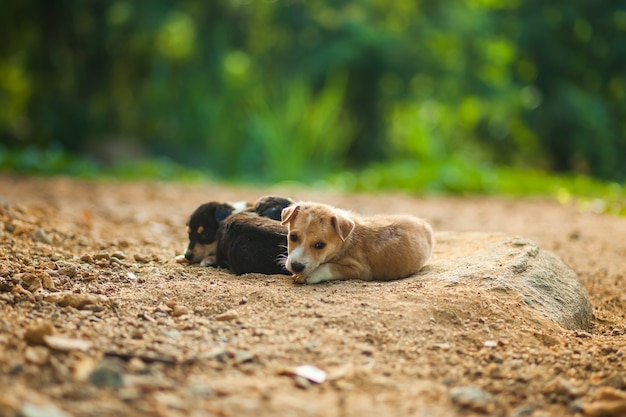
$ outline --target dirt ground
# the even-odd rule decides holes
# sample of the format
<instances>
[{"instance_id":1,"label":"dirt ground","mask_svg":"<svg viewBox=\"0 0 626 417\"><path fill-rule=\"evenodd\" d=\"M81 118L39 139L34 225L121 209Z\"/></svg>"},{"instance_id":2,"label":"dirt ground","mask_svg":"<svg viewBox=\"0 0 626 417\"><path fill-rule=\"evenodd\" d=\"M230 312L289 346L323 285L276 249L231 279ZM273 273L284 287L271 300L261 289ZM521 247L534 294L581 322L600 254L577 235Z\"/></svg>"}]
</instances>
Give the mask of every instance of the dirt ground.
<instances>
[{"instance_id":1,"label":"dirt ground","mask_svg":"<svg viewBox=\"0 0 626 417\"><path fill-rule=\"evenodd\" d=\"M581 212L575 204L563 205L549 199L513 199L489 197L416 197L400 194L353 195L301 187L294 184L262 189L223 185L184 185L147 182L127 183L25 178L0 175L0 415L14 416L312 416L557 416L574 415L613 416L626 415L626 262L626 218ZM590 295L596 320L593 330L567 330L511 307L489 292L452 298L446 292L422 299L428 289L418 276L392 282L345 281L311 286L295 285L288 276L233 275L225 271L176 263L175 258L186 247L185 222L197 205L210 200L251 200L268 193L324 202L363 213L411 213L427 219L439 231L494 231L527 237L561 257L577 274ZM300 365L313 365L315 372L308 371Z\"/></svg>"}]
</instances>

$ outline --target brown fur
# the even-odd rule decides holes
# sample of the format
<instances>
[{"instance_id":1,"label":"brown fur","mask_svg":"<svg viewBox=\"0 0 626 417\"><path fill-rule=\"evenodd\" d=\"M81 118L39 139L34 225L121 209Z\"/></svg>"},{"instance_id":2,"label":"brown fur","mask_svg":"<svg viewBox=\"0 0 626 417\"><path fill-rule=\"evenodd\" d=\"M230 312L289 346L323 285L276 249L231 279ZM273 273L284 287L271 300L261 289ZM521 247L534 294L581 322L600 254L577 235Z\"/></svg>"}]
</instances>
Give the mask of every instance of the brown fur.
<instances>
[{"instance_id":1,"label":"brown fur","mask_svg":"<svg viewBox=\"0 0 626 417\"><path fill-rule=\"evenodd\" d=\"M327 205L314 203L298 203L285 208L282 213L282 224L288 224L288 258L285 267L293 273L295 282L311 284L329 280L350 279L375 280L391 280L407 277L418 272L430 256L434 242L432 228L426 221L413 216L406 215L361 217Z\"/></svg>"}]
</instances>

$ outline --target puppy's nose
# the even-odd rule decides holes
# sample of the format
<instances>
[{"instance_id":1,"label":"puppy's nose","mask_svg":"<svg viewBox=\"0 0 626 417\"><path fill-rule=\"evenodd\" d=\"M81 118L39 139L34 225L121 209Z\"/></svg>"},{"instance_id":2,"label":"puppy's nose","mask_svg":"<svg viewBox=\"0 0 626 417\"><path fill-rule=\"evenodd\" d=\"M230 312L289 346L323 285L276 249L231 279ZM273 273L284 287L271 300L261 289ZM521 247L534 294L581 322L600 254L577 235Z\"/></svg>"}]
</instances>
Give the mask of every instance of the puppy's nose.
<instances>
[{"instance_id":1,"label":"puppy's nose","mask_svg":"<svg viewBox=\"0 0 626 417\"><path fill-rule=\"evenodd\" d=\"M184 255L185 258L190 261L193 257L193 253L190 251L186 251Z\"/></svg>"},{"instance_id":2,"label":"puppy's nose","mask_svg":"<svg viewBox=\"0 0 626 417\"><path fill-rule=\"evenodd\" d=\"M300 273L301 272L305 269L305 265L301 263L297 262L291 262L291 264L290 264L292 272L296 273Z\"/></svg>"}]
</instances>

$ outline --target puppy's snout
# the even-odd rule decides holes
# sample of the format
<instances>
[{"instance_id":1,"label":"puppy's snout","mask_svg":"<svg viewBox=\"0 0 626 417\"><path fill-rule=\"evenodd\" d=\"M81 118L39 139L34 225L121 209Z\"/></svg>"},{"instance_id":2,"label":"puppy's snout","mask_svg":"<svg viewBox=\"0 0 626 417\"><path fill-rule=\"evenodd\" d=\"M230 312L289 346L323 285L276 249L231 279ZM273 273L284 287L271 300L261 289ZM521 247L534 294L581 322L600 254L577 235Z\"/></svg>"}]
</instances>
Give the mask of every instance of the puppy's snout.
<instances>
[{"instance_id":1,"label":"puppy's snout","mask_svg":"<svg viewBox=\"0 0 626 417\"><path fill-rule=\"evenodd\" d=\"M188 250L187 250L184 255L185 258L189 261L191 261L194 255L192 251Z\"/></svg>"},{"instance_id":2,"label":"puppy's snout","mask_svg":"<svg viewBox=\"0 0 626 417\"><path fill-rule=\"evenodd\" d=\"M305 265L301 263L297 262L291 262L290 267L291 267L291 271L295 273L300 273L305 269Z\"/></svg>"}]
</instances>

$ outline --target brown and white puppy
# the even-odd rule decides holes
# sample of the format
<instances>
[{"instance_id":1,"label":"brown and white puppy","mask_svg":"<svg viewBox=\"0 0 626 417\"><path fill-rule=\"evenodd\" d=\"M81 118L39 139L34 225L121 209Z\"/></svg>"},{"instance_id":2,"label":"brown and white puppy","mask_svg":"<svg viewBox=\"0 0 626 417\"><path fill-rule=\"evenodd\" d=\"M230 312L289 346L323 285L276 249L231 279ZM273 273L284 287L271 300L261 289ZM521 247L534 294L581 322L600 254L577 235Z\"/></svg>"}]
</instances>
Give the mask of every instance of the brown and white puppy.
<instances>
[{"instance_id":1,"label":"brown and white puppy","mask_svg":"<svg viewBox=\"0 0 626 417\"><path fill-rule=\"evenodd\" d=\"M187 224L187 229L189 241L184 257L189 263L198 263L202 266L211 266L216 265L217 233L221 223L231 215L245 211L251 214L271 218L275 220L280 220L280 214L283 208L294 202L290 199L277 196L265 196L258 199L253 205L245 202L231 203L210 202L201 205L192 213Z\"/></svg>"},{"instance_id":2,"label":"brown and white puppy","mask_svg":"<svg viewBox=\"0 0 626 417\"><path fill-rule=\"evenodd\" d=\"M314 203L295 203L282 211L282 224L288 225L288 255L285 267L293 273L294 282L311 284L333 280L355 279L370 280L391 280L407 277L418 272L431 255L434 241L432 228L427 222L417 217L406 215L361 217L327 205Z\"/></svg>"},{"instance_id":3,"label":"brown and white puppy","mask_svg":"<svg viewBox=\"0 0 626 417\"><path fill-rule=\"evenodd\" d=\"M278 221L269 218L256 215L252 212L246 211L233 215L224 220L218 229L216 261L217 266L229 269L237 275L248 273L277 274L291 274L284 268L284 261L287 251L287 228Z\"/></svg>"}]
</instances>

